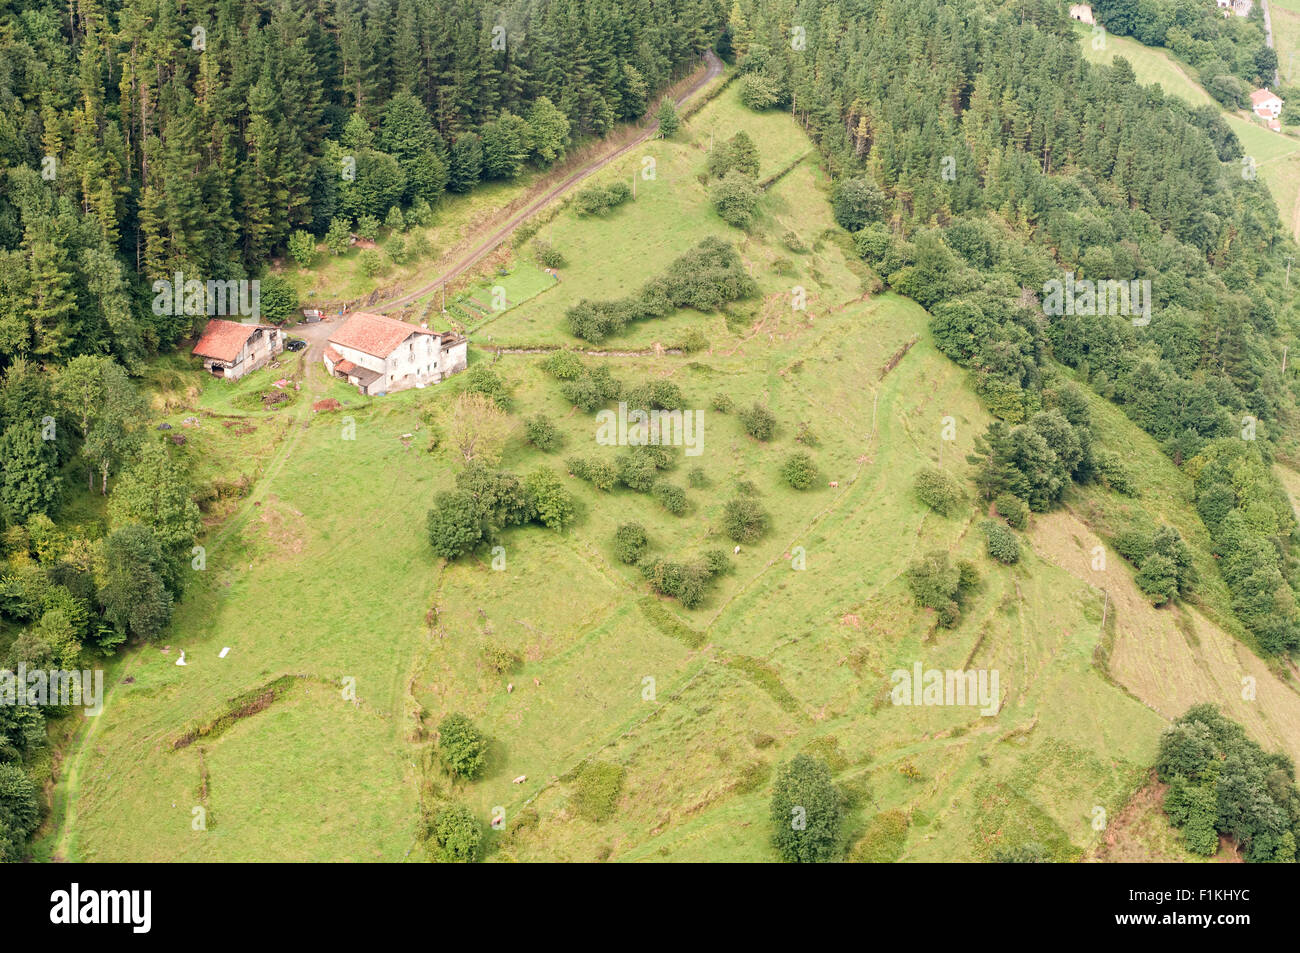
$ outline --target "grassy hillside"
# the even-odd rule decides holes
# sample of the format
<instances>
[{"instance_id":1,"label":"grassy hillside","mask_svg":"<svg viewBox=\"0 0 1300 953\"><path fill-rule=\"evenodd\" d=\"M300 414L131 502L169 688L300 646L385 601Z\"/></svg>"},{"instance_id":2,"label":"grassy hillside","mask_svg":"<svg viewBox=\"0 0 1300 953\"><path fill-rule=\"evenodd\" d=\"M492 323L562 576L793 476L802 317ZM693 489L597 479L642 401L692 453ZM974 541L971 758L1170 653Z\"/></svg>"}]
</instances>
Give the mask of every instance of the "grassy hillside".
<instances>
[{"instance_id":1,"label":"grassy hillside","mask_svg":"<svg viewBox=\"0 0 1300 953\"><path fill-rule=\"evenodd\" d=\"M543 412L565 433L565 449L548 457L514 435L502 465L516 473L614 449L595 446L595 420L563 399L530 348L575 345L563 314L577 300L625 295L708 235L736 243L761 295L709 316L687 311L637 325L592 356L628 384L665 377L681 387L687 408L705 408L703 454L681 459L667 477L685 489L692 509L678 518L625 488L603 493L566 477L581 509L577 526L561 535L532 525L504 533L504 569L486 548L445 566L430 553L423 520L435 491L453 486L453 453L430 445L466 379L371 401L293 361L230 387L172 360L154 368L155 415L188 436L184 452L204 478L233 486L211 508L205 570L195 572L166 644L133 651L110 669L108 705L73 744L56 791L54 823L40 850L65 860L420 860L420 804L464 800L484 824L503 815L504 829L489 834L490 860L774 860L767 808L774 765L802 751L825 757L851 802L845 847L858 860L985 860L999 848L1036 840L1057 860L1076 860L1106 844L1095 818L1116 815L1145 783L1161 728L1194 700L1218 700L1261 741L1299 754L1300 699L1234 636L1184 477L1122 414L1098 400L1092 410L1104 445L1133 459L1137 501L1091 489L1070 495L1066 510L1034 519L1020 564L1006 568L987 558L973 500L954 519L935 516L910 491L917 470L935 464L966 480L965 456L989 420L960 368L934 350L922 308L879 287L830 218L827 180L790 117L744 110L733 85L669 141L657 140L603 169L595 181L629 180L653 157L656 177L638 179L636 200L598 219L560 208L538 232L570 261L557 278L537 283L527 244L492 261L474 287L490 290L501 267L523 289L473 337L472 362L493 359L480 345L506 348L494 367L510 386L516 418ZM752 483L772 525L693 612L658 596L612 553L614 528L632 518L647 526L654 554L673 558L731 544L721 532L721 509L742 482ZM1206 567L1200 604L1157 611L1141 598L1118 554L1094 572L1091 551L1137 510L1177 525ZM708 146L742 128L758 143L762 179L791 168L766 194L749 234L727 227L711 209L703 179ZM919 663L934 669L997 669L1001 711L890 705L890 673ZM901 575L909 560L936 548L975 562L981 582L956 629L936 628L934 613L915 608ZM464 711L492 741L485 775L472 784L450 780L434 759L431 734L442 715ZM598 822L578 811L579 770L594 760L624 769L612 816ZM774 441L754 442L733 415L709 410L714 393L768 405L779 421ZM800 493L777 475L802 422L811 425L820 480ZM275 410L262 410L260 398L284 374L303 386ZM690 355L656 352L697 325L710 345ZM489 665L489 652L506 648L522 663L503 675ZM1237 704L1242 673L1259 680L1258 701ZM345 297L329 269L302 282ZM1131 851L1167 836L1135 824ZM311 402L330 395L346 405L336 413L313 413ZM793 287L807 289L807 311L790 308ZM702 467L706 485L687 488L687 470ZM941 440L944 418L954 418L956 440ZM197 807L206 809L206 831L192 827Z\"/></svg>"}]
</instances>

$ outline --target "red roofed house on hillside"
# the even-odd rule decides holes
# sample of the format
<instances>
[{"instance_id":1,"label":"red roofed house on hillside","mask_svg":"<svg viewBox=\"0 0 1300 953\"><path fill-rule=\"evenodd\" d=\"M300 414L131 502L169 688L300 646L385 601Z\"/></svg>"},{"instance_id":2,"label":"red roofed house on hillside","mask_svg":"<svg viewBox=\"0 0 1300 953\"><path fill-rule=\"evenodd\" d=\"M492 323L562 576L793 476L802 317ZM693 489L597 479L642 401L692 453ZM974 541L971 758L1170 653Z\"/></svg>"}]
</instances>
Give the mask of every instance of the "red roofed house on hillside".
<instances>
[{"instance_id":1,"label":"red roofed house on hillside","mask_svg":"<svg viewBox=\"0 0 1300 953\"><path fill-rule=\"evenodd\" d=\"M364 394L374 396L441 381L446 377L464 370L467 364L467 339L450 332L440 333L378 314L355 312L330 337L323 357L328 373L346 379Z\"/></svg>"},{"instance_id":2,"label":"red roofed house on hillside","mask_svg":"<svg viewBox=\"0 0 1300 953\"><path fill-rule=\"evenodd\" d=\"M191 352L203 358L204 369L216 376L234 380L261 367L284 349L285 337L283 330L269 325L244 324L222 319L213 319L208 322L203 334Z\"/></svg>"},{"instance_id":3,"label":"red roofed house on hillside","mask_svg":"<svg viewBox=\"0 0 1300 953\"><path fill-rule=\"evenodd\" d=\"M1252 109L1256 115L1266 120L1270 128L1280 132L1280 124L1279 117L1284 104L1283 100L1266 88L1262 88L1251 92Z\"/></svg>"}]
</instances>

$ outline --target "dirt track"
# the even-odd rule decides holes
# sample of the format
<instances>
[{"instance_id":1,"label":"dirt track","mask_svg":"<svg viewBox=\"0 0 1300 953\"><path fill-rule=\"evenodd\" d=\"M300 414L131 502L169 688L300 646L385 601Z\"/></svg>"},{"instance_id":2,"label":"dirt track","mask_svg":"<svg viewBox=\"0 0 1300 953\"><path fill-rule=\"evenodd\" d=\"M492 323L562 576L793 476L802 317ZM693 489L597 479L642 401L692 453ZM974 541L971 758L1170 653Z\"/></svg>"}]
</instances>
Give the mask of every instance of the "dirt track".
<instances>
[{"instance_id":1,"label":"dirt track","mask_svg":"<svg viewBox=\"0 0 1300 953\"><path fill-rule=\"evenodd\" d=\"M658 130L658 121L653 119L641 135L631 141L593 160L533 200L513 215L449 269L435 279L399 297L371 306L370 311L381 312L406 305L462 274L501 244L517 226L550 204L578 183L651 138ZM705 53L706 74L676 99L679 106L722 72L722 61L710 50Z\"/></svg>"}]
</instances>

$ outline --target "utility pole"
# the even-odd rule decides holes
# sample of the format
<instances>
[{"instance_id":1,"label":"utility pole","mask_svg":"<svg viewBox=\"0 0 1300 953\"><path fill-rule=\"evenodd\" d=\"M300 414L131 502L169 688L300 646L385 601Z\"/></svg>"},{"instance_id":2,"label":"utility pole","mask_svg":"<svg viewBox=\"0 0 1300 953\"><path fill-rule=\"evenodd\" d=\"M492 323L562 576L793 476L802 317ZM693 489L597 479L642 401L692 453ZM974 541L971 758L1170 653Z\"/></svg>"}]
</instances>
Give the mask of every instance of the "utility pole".
<instances>
[{"instance_id":1,"label":"utility pole","mask_svg":"<svg viewBox=\"0 0 1300 953\"><path fill-rule=\"evenodd\" d=\"M443 314L447 313L445 305L445 282L440 286L441 294L441 310Z\"/></svg>"},{"instance_id":2,"label":"utility pole","mask_svg":"<svg viewBox=\"0 0 1300 953\"><path fill-rule=\"evenodd\" d=\"M1104 598L1103 614L1101 624L1101 631L1104 636L1108 605L1108 590L1103 590L1105 600Z\"/></svg>"},{"instance_id":3,"label":"utility pole","mask_svg":"<svg viewBox=\"0 0 1300 953\"><path fill-rule=\"evenodd\" d=\"M1284 344L1283 349L1282 374L1285 375L1286 371L1288 351L1288 346Z\"/></svg>"},{"instance_id":4,"label":"utility pole","mask_svg":"<svg viewBox=\"0 0 1300 953\"><path fill-rule=\"evenodd\" d=\"M1285 287L1289 289L1289 274L1291 269L1291 265L1295 259L1295 255L1288 255L1284 257L1287 263L1286 268L1286 272Z\"/></svg>"}]
</instances>

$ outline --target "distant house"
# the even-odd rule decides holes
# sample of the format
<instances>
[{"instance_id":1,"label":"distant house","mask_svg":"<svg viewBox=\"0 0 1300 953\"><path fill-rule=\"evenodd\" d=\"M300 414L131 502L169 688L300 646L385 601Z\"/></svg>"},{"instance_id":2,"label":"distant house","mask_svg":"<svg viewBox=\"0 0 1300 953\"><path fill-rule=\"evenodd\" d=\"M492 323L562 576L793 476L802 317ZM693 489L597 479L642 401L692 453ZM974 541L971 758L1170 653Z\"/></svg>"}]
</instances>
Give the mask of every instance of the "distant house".
<instances>
[{"instance_id":1,"label":"distant house","mask_svg":"<svg viewBox=\"0 0 1300 953\"><path fill-rule=\"evenodd\" d=\"M203 334L191 352L203 358L204 369L215 376L235 380L263 366L284 349L285 337L283 330L270 325L246 324L220 319L213 319L208 322Z\"/></svg>"},{"instance_id":2,"label":"distant house","mask_svg":"<svg viewBox=\"0 0 1300 953\"><path fill-rule=\"evenodd\" d=\"M1283 100L1266 88L1262 88L1251 93L1252 108L1255 114L1266 120L1276 120L1280 115L1283 105Z\"/></svg>"},{"instance_id":3,"label":"distant house","mask_svg":"<svg viewBox=\"0 0 1300 953\"><path fill-rule=\"evenodd\" d=\"M451 332L441 333L377 314L355 311L330 337L324 353L324 362L330 374L347 380L366 395L378 395L438 382L466 368L468 340Z\"/></svg>"},{"instance_id":4,"label":"distant house","mask_svg":"<svg viewBox=\"0 0 1300 953\"><path fill-rule=\"evenodd\" d=\"M1069 14L1070 18L1089 25L1095 25L1095 21L1091 5L1086 3L1081 3L1077 4L1072 4L1069 8Z\"/></svg>"},{"instance_id":5,"label":"distant house","mask_svg":"<svg viewBox=\"0 0 1300 953\"><path fill-rule=\"evenodd\" d=\"M1225 17L1234 14L1239 17L1248 17L1253 7L1253 0L1216 0L1217 5Z\"/></svg>"}]
</instances>

